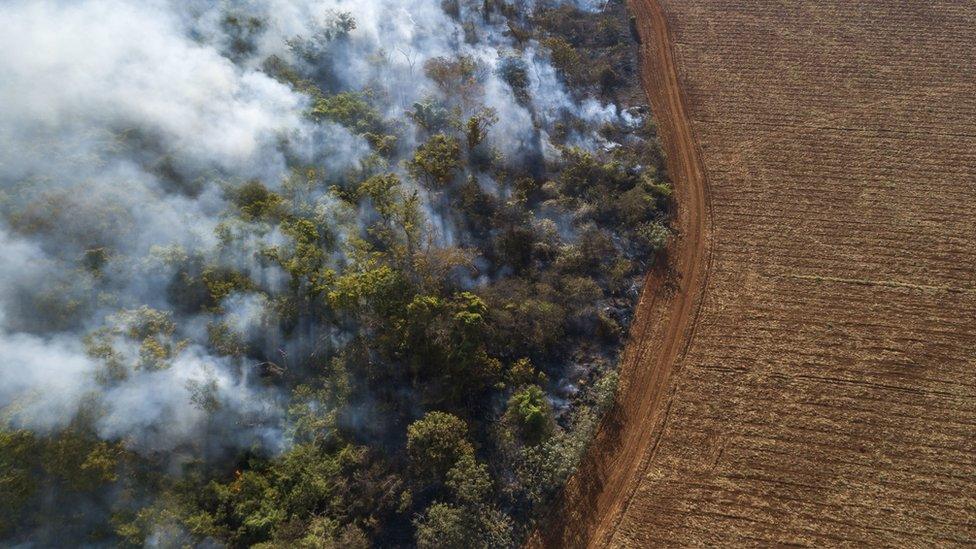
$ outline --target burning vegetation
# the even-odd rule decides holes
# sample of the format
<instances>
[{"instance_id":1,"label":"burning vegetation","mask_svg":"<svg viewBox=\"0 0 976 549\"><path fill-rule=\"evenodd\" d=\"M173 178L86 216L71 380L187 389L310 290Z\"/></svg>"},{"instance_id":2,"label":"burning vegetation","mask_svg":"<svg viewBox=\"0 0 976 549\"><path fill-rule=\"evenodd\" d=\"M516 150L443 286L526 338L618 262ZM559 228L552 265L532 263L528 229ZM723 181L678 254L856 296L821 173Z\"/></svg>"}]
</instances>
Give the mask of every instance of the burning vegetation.
<instances>
[{"instance_id":1,"label":"burning vegetation","mask_svg":"<svg viewBox=\"0 0 976 549\"><path fill-rule=\"evenodd\" d=\"M7 362L0 374L1 535L10 542L291 547L422 546L513 546L522 538L577 464L617 385L614 369L647 268L663 258L672 203L653 124L636 86L636 50L623 4L433 0L355 2L298 0L203 3L88 1L61 8L53 2L12 2L0 7L0 22L29 54L4 56L0 95L10 107L0 118L0 255L0 340Z\"/></svg>"}]
</instances>

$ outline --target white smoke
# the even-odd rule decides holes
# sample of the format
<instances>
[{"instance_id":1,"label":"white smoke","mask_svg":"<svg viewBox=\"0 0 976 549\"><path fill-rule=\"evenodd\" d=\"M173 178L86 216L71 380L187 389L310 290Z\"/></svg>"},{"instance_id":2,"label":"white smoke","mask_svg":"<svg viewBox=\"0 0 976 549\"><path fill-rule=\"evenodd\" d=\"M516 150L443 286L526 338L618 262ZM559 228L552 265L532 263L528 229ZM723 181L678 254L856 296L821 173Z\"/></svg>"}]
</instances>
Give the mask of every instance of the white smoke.
<instances>
[{"instance_id":1,"label":"white smoke","mask_svg":"<svg viewBox=\"0 0 976 549\"><path fill-rule=\"evenodd\" d=\"M85 395L94 388L93 378L94 364L84 353L78 342L69 338L43 338L26 334L0 335L0 355L3 361L0 371L0 403L4 404L6 418L18 425L25 425L41 432L46 432L65 425L72 419Z\"/></svg>"},{"instance_id":2,"label":"white smoke","mask_svg":"<svg viewBox=\"0 0 976 549\"><path fill-rule=\"evenodd\" d=\"M264 425L280 413L268 397L256 393L225 359L210 357L198 346L183 350L166 370L132 372L124 381L104 390L94 384L97 366L85 353L82 336L100 324L103 297L94 294L90 275L74 266L78 256L94 243L108 247L113 253L104 269L111 308L147 304L166 309L165 286L170 274L151 261L150 250L161 245L206 250L215 246L214 230L225 207L213 172L225 177L256 178L275 186L287 171L285 153L309 162L318 158L336 170L355 165L367 149L363 142L336 125L316 126L303 117L309 99L254 68L240 68L220 53L215 44L193 38L176 3L105 0L59 1L11 1L0 6L0 75L0 184L0 204L9 212L0 228L0 357L0 403L15 424L44 431L66 424L86 397L97 390L103 408L97 427L105 437L124 439L141 449L169 449L199 433L209 415L191 402L192 388L213 382L214 396L224 414L259 418ZM139 155L144 143L168 158L179 175L205 180L195 193L170 192ZM56 299L78 301L87 313L78 323L54 327L38 306L49 293Z\"/></svg>"},{"instance_id":3,"label":"white smoke","mask_svg":"<svg viewBox=\"0 0 976 549\"><path fill-rule=\"evenodd\" d=\"M162 6L106 0L76 3L40 1L14 3L3 8L0 19L5 31L0 38L0 46L6 53L1 62L5 77L0 85L0 97L8 107L0 115L0 125L9 136L24 128L62 132L90 132L94 128L140 128L154 131L170 150L183 160L203 166L213 165L250 175L284 169L275 141L279 137L306 131L300 115L305 98L260 72L239 69L213 49L188 39L173 16ZM4 157L3 165L14 164L13 158ZM7 153L20 152L4 147Z\"/></svg>"},{"instance_id":4,"label":"white smoke","mask_svg":"<svg viewBox=\"0 0 976 549\"><path fill-rule=\"evenodd\" d=\"M520 53L528 66L530 105L520 104L497 72L503 55L513 47L500 25L478 23L479 41L467 42L462 25L444 13L440 0L189 0L5 0L0 6L0 260L0 407L17 426L46 431L65 425L85 401L96 394L100 412L96 427L103 437L127 441L135 449L159 451L177 448L224 421L215 434L229 444L280 446L281 407L277 394L248 378L253 368L224 357L210 356L202 345L208 317L177 318L178 335L191 343L174 354L165 370L131 370L126 378L104 387L95 382L99 366L85 354L84 336L103 326L114 311L147 305L164 311L173 309L165 290L173 271L158 255L169 249L215 256L219 244L214 233L226 208L221 183L255 178L276 189L288 175L291 158L336 175L358 166L370 151L364 140L336 124L312 122L306 115L312 99L263 72L260 62L274 54L298 63L289 44L297 37L312 39L337 12L350 12L357 25L344 43L331 45L329 67L342 90L369 88L389 99L387 117L403 120L405 110L436 91L424 74L424 63L439 56L468 55L485 66L482 103L497 110L499 120L490 137L493 147L514 156L537 131L533 118L554 122L564 109L593 122L615 117L612 107L588 102L581 110L565 90L545 54L531 43ZM223 319L233 331L246 336L264 328L265 298L237 293L225 301ZM232 39L223 24L227 12L263 21L254 49L242 59L230 59ZM258 272L252 251L283 240L282 234L240 225L246 251L223 262ZM79 258L103 247L108 251L98 278L78 266ZM431 225L442 240L450 241L455 228L428 209ZM74 314L54 322L44 303L69 303ZM269 289L283 285L282 273L272 270L260 274ZM324 197L318 206L324 220L342 217ZM462 1L462 16L472 22L472 5ZM541 131L543 154L557 155ZM598 2L584 2L580 7L599 10Z\"/></svg>"}]
</instances>

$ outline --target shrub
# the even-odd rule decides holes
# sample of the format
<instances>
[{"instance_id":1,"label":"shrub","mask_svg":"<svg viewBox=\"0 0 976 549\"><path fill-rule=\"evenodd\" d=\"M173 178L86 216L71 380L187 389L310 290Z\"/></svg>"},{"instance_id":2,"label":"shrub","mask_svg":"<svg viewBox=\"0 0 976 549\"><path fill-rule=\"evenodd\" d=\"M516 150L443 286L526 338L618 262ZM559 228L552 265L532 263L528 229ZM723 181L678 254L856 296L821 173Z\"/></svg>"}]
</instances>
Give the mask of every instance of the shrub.
<instances>
[{"instance_id":1,"label":"shrub","mask_svg":"<svg viewBox=\"0 0 976 549\"><path fill-rule=\"evenodd\" d=\"M502 58L498 70L499 75L511 88L516 99L521 103L526 103L530 100L528 89L529 84L528 67L524 60L520 57L515 55L510 55Z\"/></svg>"},{"instance_id":2,"label":"shrub","mask_svg":"<svg viewBox=\"0 0 976 549\"><path fill-rule=\"evenodd\" d=\"M467 425L456 416L442 412L429 412L422 418L412 423L407 429L407 453L414 471L422 478L435 482L442 482L451 468L465 455L473 455L474 450L467 438Z\"/></svg>"},{"instance_id":3,"label":"shrub","mask_svg":"<svg viewBox=\"0 0 976 549\"><path fill-rule=\"evenodd\" d=\"M544 40L543 45L549 49L553 64L565 77L571 83L578 84L584 80L586 75L585 70L585 64L582 57L574 47L562 37L552 37Z\"/></svg>"},{"instance_id":4,"label":"shrub","mask_svg":"<svg viewBox=\"0 0 976 549\"><path fill-rule=\"evenodd\" d=\"M446 484L458 501L469 504L478 504L487 500L492 489L492 480L486 465L477 461L472 454L462 454L452 468L448 471Z\"/></svg>"},{"instance_id":5,"label":"shrub","mask_svg":"<svg viewBox=\"0 0 976 549\"><path fill-rule=\"evenodd\" d=\"M538 444L547 438L552 432L555 424L552 409L545 392L538 385L529 385L514 393L509 400L505 418L513 424L521 439L525 444L532 445Z\"/></svg>"},{"instance_id":6,"label":"shrub","mask_svg":"<svg viewBox=\"0 0 976 549\"><path fill-rule=\"evenodd\" d=\"M425 183L427 187L436 189L445 187L451 183L460 167L460 146L457 139L442 133L435 135L417 149L412 159L408 164L408 168L412 177Z\"/></svg>"},{"instance_id":7,"label":"shrub","mask_svg":"<svg viewBox=\"0 0 976 549\"><path fill-rule=\"evenodd\" d=\"M637 228L635 232L636 239L643 247L651 253L656 253L664 250L667 245L670 238L670 232L665 226L658 222L654 221L640 224Z\"/></svg>"},{"instance_id":8,"label":"shrub","mask_svg":"<svg viewBox=\"0 0 976 549\"><path fill-rule=\"evenodd\" d=\"M414 521L417 545L421 549L467 549L475 537L470 518L466 510L459 507L441 503L436 503L427 509L423 516Z\"/></svg>"}]
</instances>

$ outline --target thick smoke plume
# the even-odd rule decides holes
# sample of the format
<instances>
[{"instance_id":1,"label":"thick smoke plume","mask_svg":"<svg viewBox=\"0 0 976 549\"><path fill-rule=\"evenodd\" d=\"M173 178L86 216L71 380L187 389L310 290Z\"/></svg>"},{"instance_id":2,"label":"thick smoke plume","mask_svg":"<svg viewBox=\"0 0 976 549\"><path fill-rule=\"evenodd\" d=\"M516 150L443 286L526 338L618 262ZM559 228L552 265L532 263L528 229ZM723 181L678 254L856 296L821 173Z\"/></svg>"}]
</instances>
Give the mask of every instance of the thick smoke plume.
<instances>
[{"instance_id":1,"label":"thick smoke plume","mask_svg":"<svg viewBox=\"0 0 976 549\"><path fill-rule=\"evenodd\" d=\"M483 102L499 114L491 144L508 156L529 150L556 155L532 120L556 120L564 109L596 124L618 116L612 107L595 103L575 106L541 49L530 44L519 54L528 68L529 103L519 102L498 71L514 51L500 21L485 20L462 1L458 18L447 15L438 0L313 1L287 0L212 2L97 0L12 0L0 5L0 102L0 349L0 403L12 425L44 432L67 426L82 407L98 409L97 431L104 439L122 440L135 451L170 451L206 434L232 447L260 446L272 452L287 444L282 434L283 395L256 379L257 365L207 352L205 345L207 323L222 321L247 338L264 338L284 357L307 351L307 341L282 341L264 321L266 303L257 295L234 293L209 315L184 315L165 289L176 274L171 255L197 255L260 273L267 287L283 284L284 274L249 255L222 253L215 231L224 219L226 186L254 179L275 190L289 177L289 163L298 162L337 176L358 168L370 153L366 141L338 125L306 117L312 98L269 75L261 62L274 55L294 64L316 63L336 91L369 88L389 98L387 118L405 120L404 111L434 91L422 68L430 58L463 52L487 66ZM166 367L140 366L146 352L132 332L144 332L165 349ZM459 230L429 206L425 210L435 238L449 242ZM318 207L336 219L337 232L356 230L357 222L322 197ZM345 41L329 42L339 13L350 13L356 23ZM263 22L247 36L226 24L228 15ZM255 248L282 240L280 233L252 233ZM486 39L472 45L461 22L476 23ZM600 136L582 134L576 140L590 148L602 145ZM122 372L105 374L107 361ZM112 347L98 355L99 344Z\"/></svg>"}]
</instances>

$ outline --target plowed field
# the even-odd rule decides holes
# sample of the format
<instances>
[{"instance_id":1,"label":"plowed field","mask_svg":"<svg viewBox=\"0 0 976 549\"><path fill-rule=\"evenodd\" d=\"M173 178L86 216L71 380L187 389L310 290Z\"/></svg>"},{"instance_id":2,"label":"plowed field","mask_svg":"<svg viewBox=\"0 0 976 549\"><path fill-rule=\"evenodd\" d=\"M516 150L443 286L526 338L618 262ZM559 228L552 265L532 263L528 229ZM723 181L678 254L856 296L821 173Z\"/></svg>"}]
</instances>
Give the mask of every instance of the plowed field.
<instances>
[{"instance_id":1,"label":"plowed field","mask_svg":"<svg viewBox=\"0 0 976 549\"><path fill-rule=\"evenodd\" d=\"M675 263L681 276L675 292L644 296L625 365L620 405L599 436L585 467L570 483L563 513L542 535L550 546L745 545L761 544L926 546L976 543L976 3L959 1L827 0L817 2L737 0L631 0L644 43L645 83L664 135L681 206Z\"/></svg>"}]
</instances>

